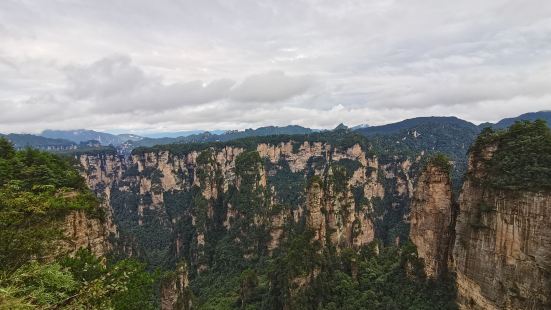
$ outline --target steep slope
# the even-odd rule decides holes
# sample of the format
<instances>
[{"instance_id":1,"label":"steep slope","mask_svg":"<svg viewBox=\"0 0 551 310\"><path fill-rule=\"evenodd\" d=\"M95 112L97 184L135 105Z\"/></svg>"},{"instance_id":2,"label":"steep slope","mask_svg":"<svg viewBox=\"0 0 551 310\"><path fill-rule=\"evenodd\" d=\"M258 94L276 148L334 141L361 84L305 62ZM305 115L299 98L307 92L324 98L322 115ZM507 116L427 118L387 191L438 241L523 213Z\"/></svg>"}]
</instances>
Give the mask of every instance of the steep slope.
<instances>
[{"instance_id":1,"label":"steep slope","mask_svg":"<svg viewBox=\"0 0 551 310\"><path fill-rule=\"evenodd\" d=\"M457 274L458 298L461 308L468 309L547 309L551 306L551 133L544 122L514 124L508 131L496 133L487 130L479 137L470 154L468 164L468 175L463 187L460 199L460 212L457 222L456 231L457 235L453 253Z\"/></svg>"},{"instance_id":2,"label":"steep slope","mask_svg":"<svg viewBox=\"0 0 551 310\"><path fill-rule=\"evenodd\" d=\"M111 250L109 218L70 162L53 154L30 149L16 151L8 141L0 138L0 309L153 309L153 277L144 270L144 266L132 260L107 261L105 255Z\"/></svg>"},{"instance_id":3,"label":"steep slope","mask_svg":"<svg viewBox=\"0 0 551 310\"><path fill-rule=\"evenodd\" d=\"M207 242L221 231L229 231L238 224L242 225L244 221L251 225L260 227L258 233L265 234L266 244L256 244L242 255L256 255L255 253L274 250L283 236L285 224L290 221L298 221L305 216L310 221L319 222L323 227L318 239L322 242L328 241L343 247L366 244L374 239L373 223L368 214L373 207L371 199L382 198L385 194L385 190L379 179L377 158L365 151L358 143L335 145L323 140L318 142L296 141L283 137L286 141L272 144L269 139L252 143L248 141L230 143L226 145L198 145L196 149L184 150L137 150L129 160L122 156L105 154L83 155L79 158L90 187L104 195L113 210L119 228L138 238L151 233L151 237L140 239L138 243L150 249L150 259L159 264L171 246L180 257L197 246L199 255ZM201 257L191 259L192 265L200 269L205 268ZM234 232L242 238L249 238L242 232ZM159 243L149 238L163 238ZM167 243L174 234L174 243ZM345 143L338 138L335 143Z\"/></svg>"},{"instance_id":4,"label":"steep slope","mask_svg":"<svg viewBox=\"0 0 551 310\"><path fill-rule=\"evenodd\" d=\"M419 178L414 194L411 208L410 219L410 237L413 243L416 245L419 257L424 260L424 269L427 275L432 278L439 278L447 273L448 262L452 245L455 221L455 213L453 205L451 182L449 174L450 167L446 157L436 157L430 161Z\"/></svg>"},{"instance_id":5,"label":"steep slope","mask_svg":"<svg viewBox=\"0 0 551 310\"><path fill-rule=\"evenodd\" d=\"M414 158L422 154L431 156L435 154L442 153L449 157L453 164L452 173L452 183L454 192L458 192L460 188L463 176L466 170L466 153L480 131L476 125L453 117L423 117L403 121L398 123L381 126L368 127L357 131L367 136L373 144L374 152L380 154L380 159L384 161L388 157L390 161L395 156L406 156L410 158Z\"/></svg>"}]
</instances>

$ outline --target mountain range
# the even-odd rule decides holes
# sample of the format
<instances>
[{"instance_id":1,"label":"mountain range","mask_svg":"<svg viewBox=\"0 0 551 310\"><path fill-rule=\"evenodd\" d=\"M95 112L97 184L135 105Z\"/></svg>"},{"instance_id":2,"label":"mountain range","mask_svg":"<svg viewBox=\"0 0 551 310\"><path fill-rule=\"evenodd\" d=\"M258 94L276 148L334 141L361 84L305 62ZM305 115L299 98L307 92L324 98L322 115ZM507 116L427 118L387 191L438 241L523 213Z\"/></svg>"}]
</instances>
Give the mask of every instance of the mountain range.
<instances>
[{"instance_id":1,"label":"mountain range","mask_svg":"<svg viewBox=\"0 0 551 310\"><path fill-rule=\"evenodd\" d=\"M309 134L320 130L312 129L296 125L282 126L269 126L253 129L222 131L186 131L151 134L144 136L133 134L114 134L85 129L69 130L45 130L38 135L26 134L13 134L3 135L13 142L16 148L31 147L48 150L64 150L78 148L80 143L94 140L105 146L111 145L123 150L131 150L137 147L147 147L166 144L181 143L223 142L243 138L256 136ZM531 120L542 119L551 125L551 111L540 111L527 113L515 117L503 119L495 123L484 123L477 125L456 117L418 117L404 120L399 122L376 126L371 126L364 124L352 127L349 129L367 136L387 135L394 135L410 131L412 136L416 137L424 133L416 129L423 128L425 132L433 128L445 127L449 129L454 128L454 132L463 131L473 138L483 127L491 127L495 129L503 129L520 120ZM433 135L446 135L447 131L437 130L439 131L431 131Z\"/></svg>"}]
</instances>

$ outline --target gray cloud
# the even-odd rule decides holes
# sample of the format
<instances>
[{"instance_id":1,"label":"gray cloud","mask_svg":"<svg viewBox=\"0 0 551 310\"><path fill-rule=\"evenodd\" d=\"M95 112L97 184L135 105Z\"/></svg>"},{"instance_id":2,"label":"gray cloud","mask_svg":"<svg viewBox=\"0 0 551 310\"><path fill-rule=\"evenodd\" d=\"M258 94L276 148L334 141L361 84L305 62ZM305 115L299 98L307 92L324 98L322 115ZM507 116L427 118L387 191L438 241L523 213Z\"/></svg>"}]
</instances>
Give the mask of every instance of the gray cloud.
<instances>
[{"instance_id":1,"label":"gray cloud","mask_svg":"<svg viewBox=\"0 0 551 310\"><path fill-rule=\"evenodd\" d=\"M435 0L404 1L382 0L373 1L251 0L217 1L118 1L8 1L0 1L0 78L0 131L38 131L45 128L141 129L154 130L227 129L289 123L315 127L332 127L340 122L378 124L421 115L454 115L474 121L494 120L532 110L549 109L551 94L548 78L551 73L551 6L542 5L540 0L513 1L503 0L442 2Z\"/></svg>"},{"instance_id":2,"label":"gray cloud","mask_svg":"<svg viewBox=\"0 0 551 310\"><path fill-rule=\"evenodd\" d=\"M234 100L248 102L275 102L285 100L305 92L313 83L312 77L306 76L298 76L294 77L288 76L282 71L272 71L260 74L253 75L245 78L243 82L232 90L230 97Z\"/></svg>"},{"instance_id":3,"label":"gray cloud","mask_svg":"<svg viewBox=\"0 0 551 310\"><path fill-rule=\"evenodd\" d=\"M232 100L238 107L240 102L255 103L276 102L292 98L305 92L314 83L309 76L289 76L281 71L271 71L245 77L243 81L237 84L232 79L217 79L207 82L198 80L176 83L164 83L162 78L158 76L147 74L140 68L134 64L129 56L121 55L114 55L94 62L88 65L70 66L65 69L67 76L67 88L65 92L67 96L75 100L88 100L93 102L91 109L98 112L111 113L120 113L144 110L157 112L181 108L198 106L220 100Z\"/></svg>"}]
</instances>

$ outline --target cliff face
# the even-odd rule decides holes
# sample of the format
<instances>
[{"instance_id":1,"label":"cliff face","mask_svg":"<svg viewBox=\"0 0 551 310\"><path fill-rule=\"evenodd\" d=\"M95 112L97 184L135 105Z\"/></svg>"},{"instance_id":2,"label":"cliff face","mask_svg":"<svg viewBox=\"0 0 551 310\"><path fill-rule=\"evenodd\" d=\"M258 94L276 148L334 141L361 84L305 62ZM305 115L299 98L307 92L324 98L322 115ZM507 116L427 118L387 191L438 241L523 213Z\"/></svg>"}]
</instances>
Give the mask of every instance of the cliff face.
<instances>
[{"instance_id":1,"label":"cliff face","mask_svg":"<svg viewBox=\"0 0 551 310\"><path fill-rule=\"evenodd\" d=\"M190 292L189 286L188 271L185 263L180 263L177 267L175 272L170 278L165 280L161 285L160 293L161 305L161 310L173 310L171 309L185 310L192 309L191 290Z\"/></svg>"},{"instance_id":2,"label":"cliff face","mask_svg":"<svg viewBox=\"0 0 551 310\"><path fill-rule=\"evenodd\" d=\"M112 246L108 238L110 233L109 226L102 221L96 218L92 218L83 211L73 211L65 217L62 228L64 232L65 239L63 240L61 245L62 251L71 254L73 254L81 248L89 249L93 254L99 257L103 256L111 250Z\"/></svg>"},{"instance_id":3,"label":"cliff face","mask_svg":"<svg viewBox=\"0 0 551 310\"><path fill-rule=\"evenodd\" d=\"M364 246L387 229L379 225L386 220L387 212L400 223L412 192L412 162L395 160L382 163L357 144L350 147L335 147L325 142L308 142L298 143L290 141L277 144L259 143L252 150L234 146L226 146L175 153L167 151L146 152L128 157L101 154L81 155L79 159L89 186L104 198L109 217L118 229L110 229L120 235L119 241L130 255L141 255L154 262L187 258L191 270L200 271L207 269L213 253L208 251L223 237L240 248L245 259L252 259L262 253L275 251L285 236L288 224L304 222L316 232L316 236L323 244L329 242L339 248ZM390 209L382 206L389 201L396 201Z\"/></svg>"},{"instance_id":4,"label":"cliff face","mask_svg":"<svg viewBox=\"0 0 551 310\"><path fill-rule=\"evenodd\" d=\"M460 198L460 211L456 227L456 239L453 253L457 275L458 301L462 309L551 309L551 194L544 192L514 191L492 189L481 185L480 181L485 175L484 161L490 159L497 148L491 145L484 148L477 157L470 155L468 165L469 176L465 181Z\"/></svg>"},{"instance_id":5,"label":"cliff face","mask_svg":"<svg viewBox=\"0 0 551 310\"><path fill-rule=\"evenodd\" d=\"M410 218L411 222L410 235L412 242L416 245L419 257L423 259L425 264L425 271L428 277L437 278L447 271L447 267L451 246L450 242L453 234L454 214L452 200L452 191L449 173L443 168L437 165L429 164L419 178L413 197L411 208Z\"/></svg>"}]
</instances>

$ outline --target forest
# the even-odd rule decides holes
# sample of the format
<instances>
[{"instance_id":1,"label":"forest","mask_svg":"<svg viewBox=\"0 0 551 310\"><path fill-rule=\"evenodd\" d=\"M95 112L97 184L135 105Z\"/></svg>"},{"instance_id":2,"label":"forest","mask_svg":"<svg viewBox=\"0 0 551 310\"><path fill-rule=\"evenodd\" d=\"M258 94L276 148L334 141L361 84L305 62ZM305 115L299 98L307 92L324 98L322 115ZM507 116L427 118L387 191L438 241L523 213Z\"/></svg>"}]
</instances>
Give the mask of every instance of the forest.
<instances>
[{"instance_id":1,"label":"forest","mask_svg":"<svg viewBox=\"0 0 551 310\"><path fill-rule=\"evenodd\" d=\"M64 238L62 227L64 217L72 212L84 212L90 217L103 221L105 215L96 197L86 186L78 171L70 161L52 154L31 149L16 151L11 143L0 137L0 309L156 309L154 286L159 274L146 271L144 263L131 259L111 260L106 257L96 257L89 250L83 249L72 255L59 250Z\"/></svg>"}]
</instances>

